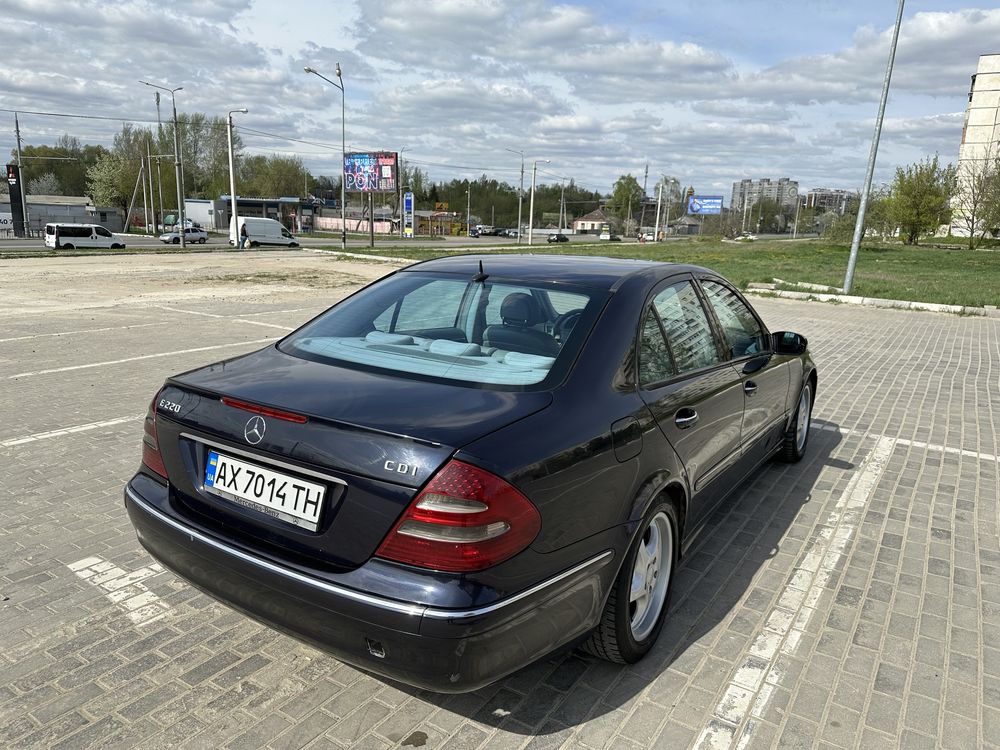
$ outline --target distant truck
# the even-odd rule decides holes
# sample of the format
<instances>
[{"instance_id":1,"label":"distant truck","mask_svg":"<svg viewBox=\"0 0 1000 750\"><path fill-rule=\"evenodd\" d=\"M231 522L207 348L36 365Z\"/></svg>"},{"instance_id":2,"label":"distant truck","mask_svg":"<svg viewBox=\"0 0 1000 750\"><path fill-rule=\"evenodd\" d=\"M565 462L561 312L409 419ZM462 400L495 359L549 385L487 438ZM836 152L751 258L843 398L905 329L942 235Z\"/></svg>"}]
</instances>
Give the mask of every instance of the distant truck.
<instances>
[{"instance_id":1,"label":"distant truck","mask_svg":"<svg viewBox=\"0 0 1000 750\"><path fill-rule=\"evenodd\" d=\"M235 230L231 222L229 244L237 247L239 240L239 229L245 226L247 233L247 244L251 247L262 245L278 245L290 247L299 247L296 239L281 223L274 219L250 217L239 217L239 228Z\"/></svg>"}]
</instances>

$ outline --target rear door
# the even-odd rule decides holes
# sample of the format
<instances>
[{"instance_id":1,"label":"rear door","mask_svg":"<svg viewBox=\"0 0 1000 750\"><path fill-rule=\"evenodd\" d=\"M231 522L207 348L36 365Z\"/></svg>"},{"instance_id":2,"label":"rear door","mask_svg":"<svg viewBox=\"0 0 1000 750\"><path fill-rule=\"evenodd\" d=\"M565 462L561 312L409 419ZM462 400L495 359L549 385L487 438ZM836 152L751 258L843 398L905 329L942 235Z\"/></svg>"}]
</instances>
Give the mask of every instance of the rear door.
<instances>
[{"instance_id":1,"label":"rear door","mask_svg":"<svg viewBox=\"0 0 1000 750\"><path fill-rule=\"evenodd\" d=\"M696 526L726 491L725 474L740 458L740 434L744 402L740 373L727 362L719 347L715 333L690 276L671 277L656 288L646 309L640 334L639 377L640 393L663 433L683 461L692 493L690 520Z\"/></svg>"},{"instance_id":2,"label":"rear door","mask_svg":"<svg viewBox=\"0 0 1000 750\"><path fill-rule=\"evenodd\" d=\"M741 435L742 451L749 464L755 464L766 457L780 442L786 418L790 377L788 363L790 358L775 355L767 329L749 306L732 287L720 279L712 277L700 277L699 282L717 324L726 349L726 355L740 374L745 403Z\"/></svg>"}]
</instances>

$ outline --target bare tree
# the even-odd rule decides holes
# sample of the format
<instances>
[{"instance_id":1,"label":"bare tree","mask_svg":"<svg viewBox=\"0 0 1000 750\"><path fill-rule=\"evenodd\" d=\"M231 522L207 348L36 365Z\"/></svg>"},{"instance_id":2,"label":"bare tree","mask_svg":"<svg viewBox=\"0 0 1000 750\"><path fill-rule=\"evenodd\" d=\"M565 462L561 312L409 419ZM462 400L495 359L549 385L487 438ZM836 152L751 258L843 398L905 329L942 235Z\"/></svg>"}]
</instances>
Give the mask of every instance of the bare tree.
<instances>
[{"instance_id":1,"label":"bare tree","mask_svg":"<svg viewBox=\"0 0 1000 750\"><path fill-rule=\"evenodd\" d=\"M981 243L988 233L995 234L1000 228L1000 155L995 142L987 146L982 158L970 159L961 163L958 171L956 191L953 201L956 222L968 236L968 248L973 251Z\"/></svg>"}]
</instances>

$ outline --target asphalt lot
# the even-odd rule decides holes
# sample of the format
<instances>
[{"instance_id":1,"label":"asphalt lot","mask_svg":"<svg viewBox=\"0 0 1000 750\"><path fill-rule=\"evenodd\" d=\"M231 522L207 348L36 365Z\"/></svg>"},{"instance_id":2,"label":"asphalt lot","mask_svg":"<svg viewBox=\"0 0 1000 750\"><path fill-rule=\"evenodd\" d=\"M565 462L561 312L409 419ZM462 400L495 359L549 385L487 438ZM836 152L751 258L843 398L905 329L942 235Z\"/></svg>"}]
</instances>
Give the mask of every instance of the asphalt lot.
<instances>
[{"instance_id":1,"label":"asphalt lot","mask_svg":"<svg viewBox=\"0 0 1000 750\"><path fill-rule=\"evenodd\" d=\"M0 551L0 748L173 747L720 748L978 748L1000 743L1000 539L997 531L1000 429L1000 320L772 299L754 301L771 328L806 334L820 371L810 453L798 466L769 465L728 500L679 569L669 620L653 653L633 668L620 668L576 652L557 655L474 694L439 696L376 679L233 613L159 569L139 546L124 511L120 490L139 462L142 415L164 376L264 345L393 265L341 261L303 251L275 253L24 259L0 261Z\"/></svg>"}]
</instances>

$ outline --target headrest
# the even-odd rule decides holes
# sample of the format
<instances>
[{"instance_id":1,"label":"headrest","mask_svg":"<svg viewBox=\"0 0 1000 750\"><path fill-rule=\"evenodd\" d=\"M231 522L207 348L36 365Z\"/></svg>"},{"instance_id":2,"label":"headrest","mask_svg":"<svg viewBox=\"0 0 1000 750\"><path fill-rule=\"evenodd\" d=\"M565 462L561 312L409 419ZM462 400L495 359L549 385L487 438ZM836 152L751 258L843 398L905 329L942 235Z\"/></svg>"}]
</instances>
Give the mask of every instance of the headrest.
<instances>
[{"instance_id":1,"label":"headrest","mask_svg":"<svg viewBox=\"0 0 1000 750\"><path fill-rule=\"evenodd\" d=\"M524 293L511 293L502 301L500 315L504 323L525 327L534 325L541 320L541 311L537 302L532 295Z\"/></svg>"}]
</instances>

